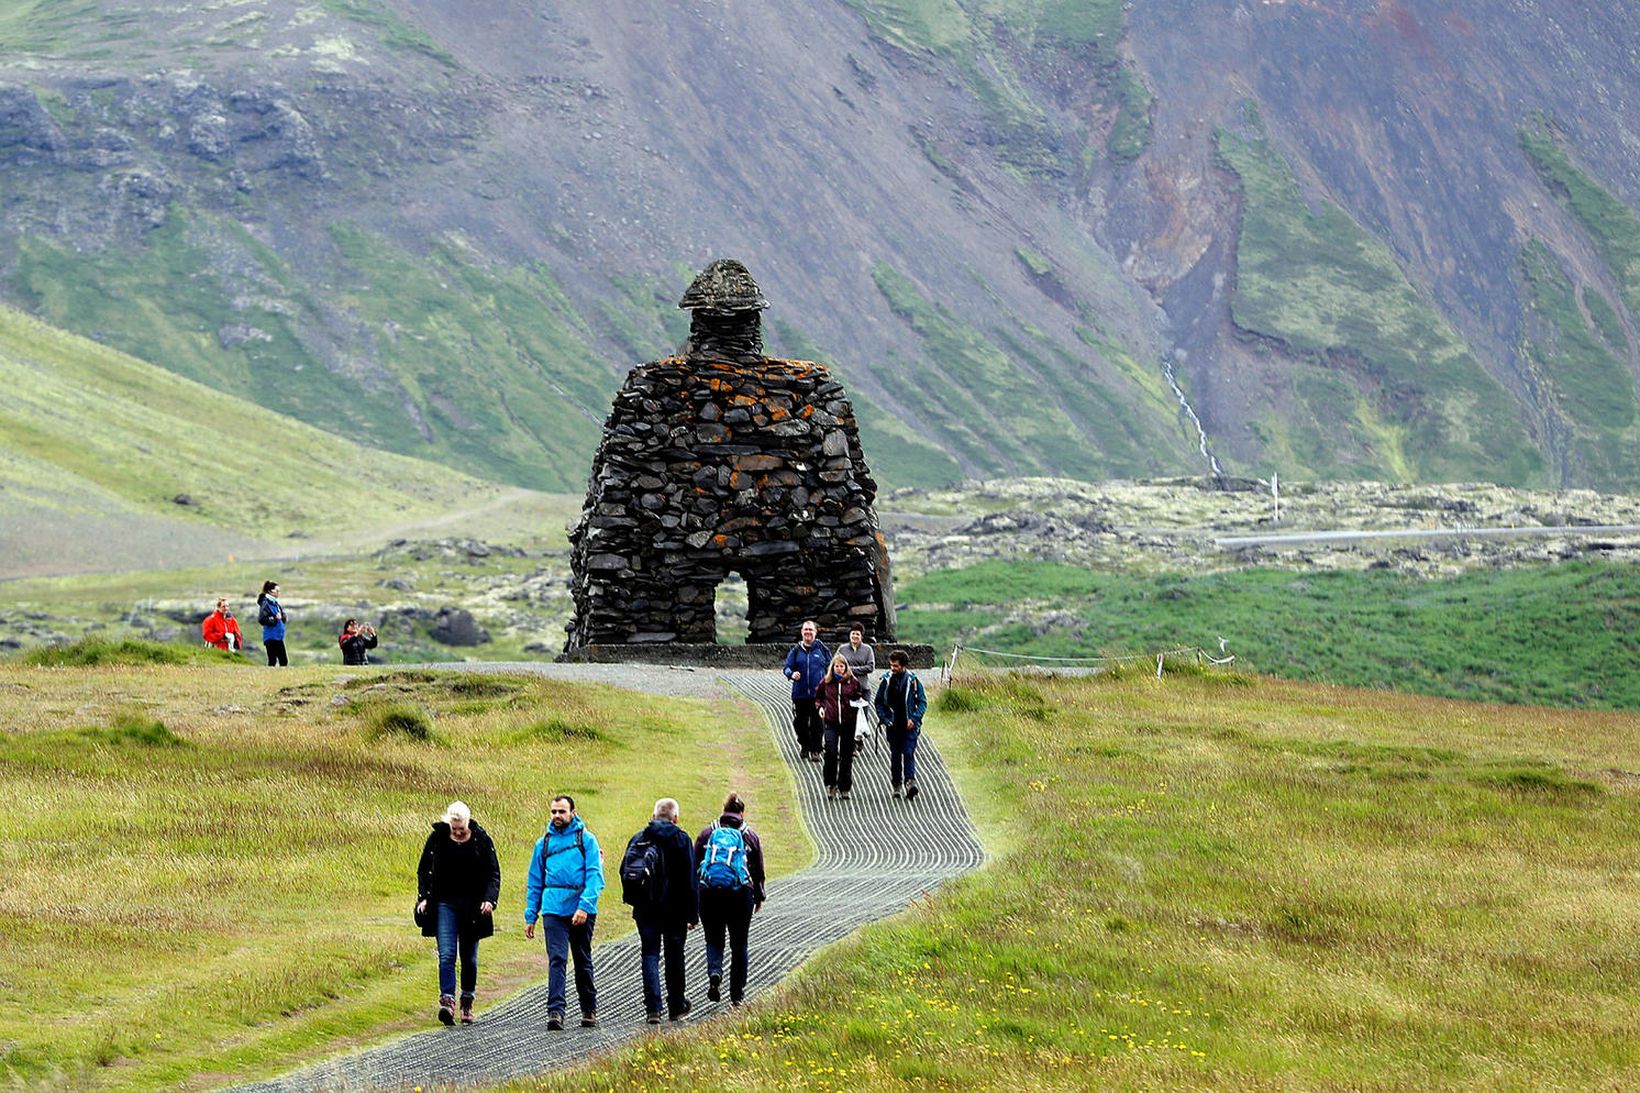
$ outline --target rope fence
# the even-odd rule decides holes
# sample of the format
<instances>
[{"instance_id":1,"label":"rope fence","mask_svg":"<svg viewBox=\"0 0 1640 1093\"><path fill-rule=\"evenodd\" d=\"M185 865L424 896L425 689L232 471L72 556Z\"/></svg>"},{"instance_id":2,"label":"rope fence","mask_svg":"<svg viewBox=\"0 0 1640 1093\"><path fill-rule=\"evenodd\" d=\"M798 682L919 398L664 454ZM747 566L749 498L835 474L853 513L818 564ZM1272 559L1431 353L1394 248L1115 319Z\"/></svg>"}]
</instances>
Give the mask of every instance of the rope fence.
<instances>
[{"instance_id":1,"label":"rope fence","mask_svg":"<svg viewBox=\"0 0 1640 1093\"><path fill-rule=\"evenodd\" d=\"M953 645L950 657L942 667L942 682L949 682L954 676L959 659L963 654L976 654L1015 662L1021 666L1062 666L1098 670L1123 664L1155 661L1157 679L1162 677L1166 661L1190 658L1196 665L1220 667L1233 663L1236 659L1235 654L1226 652L1224 656L1216 657L1201 647L1189 646L1148 653L1086 657L1046 656L1016 653L986 649L958 642Z\"/></svg>"}]
</instances>

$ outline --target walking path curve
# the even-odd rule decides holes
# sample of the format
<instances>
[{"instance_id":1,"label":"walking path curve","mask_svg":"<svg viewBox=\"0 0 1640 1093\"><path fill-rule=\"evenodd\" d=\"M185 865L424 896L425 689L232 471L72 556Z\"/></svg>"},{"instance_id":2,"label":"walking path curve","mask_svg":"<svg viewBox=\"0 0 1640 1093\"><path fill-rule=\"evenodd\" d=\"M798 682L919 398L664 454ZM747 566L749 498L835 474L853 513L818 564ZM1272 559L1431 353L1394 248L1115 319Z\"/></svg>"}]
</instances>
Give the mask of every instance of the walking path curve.
<instances>
[{"instance_id":1,"label":"walking path curve","mask_svg":"<svg viewBox=\"0 0 1640 1093\"><path fill-rule=\"evenodd\" d=\"M791 727L788 684L771 673L722 673L718 678L756 703L796 779L798 803L817 846L817 859L806 870L769 882L767 904L752 924L748 998L767 990L813 953L869 922L896 913L943 882L978 867L985 858L977 834L933 742L924 734L917 753L919 798L912 803L890 796L886 744L879 753L870 747L857 759L852 801L826 799L818 765L799 760ZM563 1066L646 1033L636 933L594 948L600 1009L600 1028L547 1032L544 982L481 1014L472 1027L437 1027L364 1051L338 1057L246 1089L261 1091L430 1088L502 1081ZM696 1019L729 1011L728 1003L707 1003L703 945L697 930L690 935L687 974ZM626 914L617 885L605 891L600 914L611 919Z\"/></svg>"}]
</instances>

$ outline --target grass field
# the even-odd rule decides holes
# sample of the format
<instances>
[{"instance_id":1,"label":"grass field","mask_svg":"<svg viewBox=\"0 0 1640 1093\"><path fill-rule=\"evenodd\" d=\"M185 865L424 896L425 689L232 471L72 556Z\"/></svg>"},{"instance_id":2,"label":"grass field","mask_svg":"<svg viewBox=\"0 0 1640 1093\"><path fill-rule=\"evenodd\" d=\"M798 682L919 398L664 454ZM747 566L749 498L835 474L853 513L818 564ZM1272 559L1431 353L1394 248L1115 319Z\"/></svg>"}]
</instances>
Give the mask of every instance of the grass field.
<instances>
[{"instance_id":1,"label":"grass field","mask_svg":"<svg viewBox=\"0 0 1640 1093\"><path fill-rule=\"evenodd\" d=\"M647 818L654 798L677 796L687 825L713 817L727 787L744 787L767 841L771 872L800 867L809 845L796 824L788 777L756 712L747 705L657 698L523 677L369 673L315 668L273 672L210 665L115 665L94 668L0 668L0 791L23 822L11 836L0 902L7 965L0 975L0 1081L35 1088L201 1088L280 1069L363 1038L430 1023L437 997L432 950L410 923L415 868L428 824L457 796L496 839L504 877L497 936L481 948L480 1009L546 972L539 945L521 937L522 887L528 848L543 828L550 793L571 792L610 856ZM631 929L617 894L605 901L602 938Z\"/></svg>"},{"instance_id":2,"label":"grass field","mask_svg":"<svg viewBox=\"0 0 1640 1093\"><path fill-rule=\"evenodd\" d=\"M824 953L735 1022L716 1021L679 1036L654 1037L579 1071L508 1089L1247 1088L1628 1088L1640 1083L1640 907L1633 853L1640 808L1634 716L1471 705L1235 677L1139 677L966 683L948 690L929 720L997 859L987 869L944 888L929 901Z\"/></svg>"},{"instance_id":3,"label":"grass field","mask_svg":"<svg viewBox=\"0 0 1640 1093\"><path fill-rule=\"evenodd\" d=\"M1574 562L1469 573L1436 581L1379 570L1345 572L1235 571L1193 577L1107 574L1055 563L998 561L928 574L899 588L901 630L945 649L954 641L1006 652L1065 657L1147 652L1184 645L1216 651L1222 635L1243 664L1271 675L1464 698L1640 710L1640 571L1629 565Z\"/></svg>"},{"instance_id":4,"label":"grass field","mask_svg":"<svg viewBox=\"0 0 1640 1093\"><path fill-rule=\"evenodd\" d=\"M246 640L260 647L255 598L264 579L279 579L292 622L285 642L295 663L340 663L336 638L346 617L356 617L377 627L381 644L372 657L377 663L414 663L463 659L520 660L563 645L563 625L570 616L567 550L536 545L553 539L544 534L526 551L483 546L491 554L473 557L459 540L422 541L374 551L291 560L264 560L195 568L19 580L0 585L0 618L15 623L31 614L49 616L50 622L33 623L64 639L121 640L132 637L164 640L182 647L199 643L199 624L219 596L228 596ZM439 610L449 607L468 610L493 639L475 647L441 645L431 635ZM258 647L246 656L261 661Z\"/></svg>"}]
</instances>

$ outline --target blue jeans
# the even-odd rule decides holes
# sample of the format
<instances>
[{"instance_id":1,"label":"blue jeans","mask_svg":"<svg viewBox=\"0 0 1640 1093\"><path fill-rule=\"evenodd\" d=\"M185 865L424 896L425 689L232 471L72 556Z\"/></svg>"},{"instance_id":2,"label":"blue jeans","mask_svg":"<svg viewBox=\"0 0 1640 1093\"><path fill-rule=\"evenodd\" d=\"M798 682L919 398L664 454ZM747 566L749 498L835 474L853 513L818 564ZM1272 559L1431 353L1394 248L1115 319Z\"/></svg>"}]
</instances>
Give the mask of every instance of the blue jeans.
<instances>
[{"instance_id":1,"label":"blue jeans","mask_svg":"<svg viewBox=\"0 0 1640 1093\"><path fill-rule=\"evenodd\" d=\"M571 917L543 914L541 918L545 945L549 961L548 996L548 1013L562 1015L566 1008L566 970L569 957L573 952L577 995L583 1015L593 1015L596 1010L596 993L594 985L591 947L596 915L589 915L581 926L573 926Z\"/></svg>"},{"instance_id":2,"label":"blue jeans","mask_svg":"<svg viewBox=\"0 0 1640 1093\"><path fill-rule=\"evenodd\" d=\"M471 999L476 986L478 940L461 929L460 914L455 906L441 902L435 904L437 917L436 923L439 969L440 996L454 996L456 988L456 962L459 954L461 966L461 992L464 998Z\"/></svg>"},{"instance_id":3,"label":"blue jeans","mask_svg":"<svg viewBox=\"0 0 1640 1093\"><path fill-rule=\"evenodd\" d=\"M890 728L885 732L890 748L891 782L894 787L902 786L902 765L905 782L915 780L915 753L921 730L913 730L902 725Z\"/></svg>"},{"instance_id":4,"label":"blue jeans","mask_svg":"<svg viewBox=\"0 0 1640 1093\"><path fill-rule=\"evenodd\" d=\"M703 885L700 890L700 914L705 943L707 973L712 977L721 977L723 970L725 932L731 949L730 1000L737 1002L744 998L748 969L748 944L749 928L753 913L754 890L749 886L736 889L713 889Z\"/></svg>"},{"instance_id":5,"label":"blue jeans","mask_svg":"<svg viewBox=\"0 0 1640 1093\"><path fill-rule=\"evenodd\" d=\"M646 1011L654 1015L662 1012L661 969L662 951L664 946L667 1014L676 1017L685 1000L684 946L687 935L686 926L671 927L634 914L640 939L642 958L642 972Z\"/></svg>"}]
</instances>

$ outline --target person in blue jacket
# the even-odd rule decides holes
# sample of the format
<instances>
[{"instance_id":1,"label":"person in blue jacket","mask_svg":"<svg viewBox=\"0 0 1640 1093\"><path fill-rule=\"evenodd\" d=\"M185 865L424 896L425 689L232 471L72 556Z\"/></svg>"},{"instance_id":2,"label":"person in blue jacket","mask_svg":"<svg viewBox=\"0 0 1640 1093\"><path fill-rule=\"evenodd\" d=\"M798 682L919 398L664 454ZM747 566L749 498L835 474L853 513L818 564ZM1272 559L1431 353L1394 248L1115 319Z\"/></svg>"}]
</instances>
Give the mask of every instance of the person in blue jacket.
<instances>
[{"instance_id":1,"label":"person in blue jacket","mask_svg":"<svg viewBox=\"0 0 1640 1093\"><path fill-rule=\"evenodd\" d=\"M268 666L288 666L285 644L287 615L279 600L279 586L276 581L268 580L264 584L258 599L258 620L262 628L263 642L266 651Z\"/></svg>"},{"instance_id":2,"label":"person in blue jacket","mask_svg":"<svg viewBox=\"0 0 1640 1093\"><path fill-rule=\"evenodd\" d=\"M562 1030L566 1005L566 970L569 954L573 952L577 993L583 1027L595 1027L597 1022L591 946L600 895L604 887L601 852L596 838L577 814L573 798L562 794L551 799L549 826L534 847L527 878L524 917L526 939L533 939L538 914L541 920L549 963L547 1028L551 1030Z\"/></svg>"},{"instance_id":3,"label":"person in blue jacket","mask_svg":"<svg viewBox=\"0 0 1640 1093\"><path fill-rule=\"evenodd\" d=\"M915 752L927 704L925 691L920 681L908 668L908 657L902 650L895 650L889 654L889 673L879 682L874 701L875 711L890 747L890 771L894 797L902 794L902 766L905 799L916 799L919 792L915 779Z\"/></svg>"},{"instance_id":4,"label":"person in blue jacket","mask_svg":"<svg viewBox=\"0 0 1640 1093\"><path fill-rule=\"evenodd\" d=\"M818 639L818 628L813 620L802 622L800 642L792 646L786 657L783 672L790 681L794 731L803 757L818 763L822 756L823 728L816 704L817 690L830 665L830 653L826 645Z\"/></svg>"}]
</instances>

